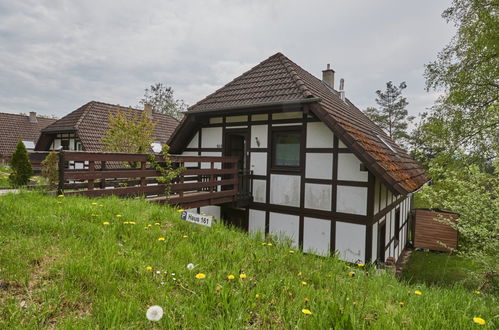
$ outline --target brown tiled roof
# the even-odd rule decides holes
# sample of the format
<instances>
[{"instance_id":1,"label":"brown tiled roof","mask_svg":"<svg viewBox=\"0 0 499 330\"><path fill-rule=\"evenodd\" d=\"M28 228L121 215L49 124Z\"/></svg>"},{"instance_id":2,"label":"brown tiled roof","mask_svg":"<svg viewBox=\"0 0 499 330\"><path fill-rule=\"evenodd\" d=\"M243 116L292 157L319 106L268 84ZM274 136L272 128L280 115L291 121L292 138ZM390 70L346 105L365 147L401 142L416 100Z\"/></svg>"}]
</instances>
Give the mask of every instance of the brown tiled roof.
<instances>
[{"instance_id":1,"label":"brown tiled roof","mask_svg":"<svg viewBox=\"0 0 499 330\"><path fill-rule=\"evenodd\" d=\"M16 114L0 113L0 159L4 159L8 157L13 153L20 138L26 141L32 141L36 144L39 137L41 129L56 121L56 119L37 117L37 123L31 123L29 120L29 116Z\"/></svg>"},{"instance_id":2,"label":"brown tiled roof","mask_svg":"<svg viewBox=\"0 0 499 330\"><path fill-rule=\"evenodd\" d=\"M110 114L115 114L119 111L124 112L128 118L132 118L138 114L142 114L142 110L99 102L91 101L50 125L41 131L44 135L71 131L76 133L80 140L85 151L101 151L102 145L101 140L109 126L108 121ZM165 144L178 124L178 121L172 117L164 114L153 113L153 121L156 125L153 134L154 140L159 142Z\"/></svg>"},{"instance_id":3,"label":"brown tiled roof","mask_svg":"<svg viewBox=\"0 0 499 330\"><path fill-rule=\"evenodd\" d=\"M304 70L281 53L277 53L226 85L189 108L190 113L206 111L212 111L249 106L253 107L272 103L296 101L319 97L318 105L311 108L313 112L333 130L347 146L351 148L373 174L380 178L393 191L400 194L405 194L415 191L425 183L428 179L422 167L416 162L375 124L347 99L341 100L339 93L325 85L322 81ZM377 135L387 142L396 152L387 147ZM183 123L188 122L186 117Z\"/></svg>"}]
</instances>

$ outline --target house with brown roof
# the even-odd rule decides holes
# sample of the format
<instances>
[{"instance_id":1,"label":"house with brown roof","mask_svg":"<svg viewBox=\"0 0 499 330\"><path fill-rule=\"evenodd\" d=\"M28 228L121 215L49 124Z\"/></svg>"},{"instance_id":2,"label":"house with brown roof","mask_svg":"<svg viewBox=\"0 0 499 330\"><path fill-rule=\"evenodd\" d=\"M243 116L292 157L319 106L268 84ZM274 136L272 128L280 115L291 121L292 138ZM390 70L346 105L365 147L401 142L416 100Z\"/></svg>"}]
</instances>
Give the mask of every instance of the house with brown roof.
<instances>
[{"instance_id":1,"label":"house with brown roof","mask_svg":"<svg viewBox=\"0 0 499 330\"><path fill-rule=\"evenodd\" d=\"M288 237L293 245L307 251L322 255L338 254L341 259L353 262L368 262L398 259L409 239L409 218L412 194L428 180L424 170L380 128L370 120L346 97L342 79L339 90L335 89L334 71L327 66L320 80L278 52L189 108L188 112L169 140L171 152L184 155L237 156L242 171L248 171L252 197L244 208L227 205L203 207L197 210L229 220L249 231Z\"/></svg>"},{"instance_id":2,"label":"house with brown roof","mask_svg":"<svg viewBox=\"0 0 499 330\"><path fill-rule=\"evenodd\" d=\"M168 139L178 124L177 120L170 116L153 112L151 106L146 106L144 110L137 109L93 101L91 101L44 128L34 150L41 151L61 149L65 150L88 151L102 151L103 145L101 141L109 127L109 115L115 115L119 112L123 112L129 118L134 118L135 115L140 115L145 111L155 124L153 134L154 142L152 147L158 151L162 145L166 144Z\"/></svg>"},{"instance_id":3,"label":"house with brown roof","mask_svg":"<svg viewBox=\"0 0 499 330\"><path fill-rule=\"evenodd\" d=\"M43 128L55 122L56 119L37 116L35 112L30 112L28 116L19 114L0 113L0 161L7 161L15 150L19 139L21 139L28 150L33 150Z\"/></svg>"}]
</instances>

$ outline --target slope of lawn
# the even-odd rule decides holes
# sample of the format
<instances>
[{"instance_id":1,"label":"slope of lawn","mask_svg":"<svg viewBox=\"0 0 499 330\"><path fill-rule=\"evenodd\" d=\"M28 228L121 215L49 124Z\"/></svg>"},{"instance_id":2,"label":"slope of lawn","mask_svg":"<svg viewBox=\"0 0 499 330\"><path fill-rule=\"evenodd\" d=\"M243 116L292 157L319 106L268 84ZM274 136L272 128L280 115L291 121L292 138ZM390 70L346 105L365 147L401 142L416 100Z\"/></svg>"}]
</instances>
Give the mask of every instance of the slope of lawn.
<instances>
[{"instance_id":1,"label":"slope of lawn","mask_svg":"<svg viewBox=\"0 0 499 330\"><path fill-rule=\"evenodd\" d=\"M121 200L116 198L90 199L79 197L53 197L35 193L0 196L0 328L112 328L129 329L155 326L166 329L191 328L207 328L230 329L255 328L356 329L363 328L452 329L493 328L497 325L498 304L496 296L483 293L479 294L459 286L442 288L400 283L389 274L379 274L372 268L349 265L335 259L303 254L271 240L264 241L220 224L207 228L181 221L175 209L149 203L143 200ZM146 319L146 309L153 304L164 308L164 317L155 325ZM487 323L482 327L473 321L474 316L482 318ZM191 271L187 267L189 262L196 266ZM195 278L200 272L206 276L201 279ZM227 275L235 275L230 281Z\"/></svg>"}]
</instances>

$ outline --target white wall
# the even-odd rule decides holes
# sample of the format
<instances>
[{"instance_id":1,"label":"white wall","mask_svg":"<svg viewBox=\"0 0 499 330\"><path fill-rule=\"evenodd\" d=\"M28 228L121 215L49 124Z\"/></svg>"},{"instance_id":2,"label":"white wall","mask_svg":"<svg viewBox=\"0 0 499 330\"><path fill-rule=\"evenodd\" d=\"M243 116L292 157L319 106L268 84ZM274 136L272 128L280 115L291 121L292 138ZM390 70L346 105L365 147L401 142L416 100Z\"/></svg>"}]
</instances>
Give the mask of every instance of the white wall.
<instances>
[{"instance_id":1,"label":"white wall","mask_svg":"<svg viewBox=\"0 0 499 330\"><path fill-rule=\"evenodd\" d=\"M253 125L255 126L251 126L251 148L267 148L268 139L267 134L268 136L268 126L266 125ZM260 145L258 145L257 140L257 138L260 143Z\"/></svg>"},{"instance_id":2,"label":"white wall","mask_svg":"<svg viewBox=\"0 0 499 330\"><path fill-rule=\"evenodd\" d=\"M306 178L321 179L332 179L333 154L323 153L306 153L306 169L305 174Z\"/></svg>"},{"instance_id":3,"label":"white wall","mask_svg":"<svg viewBox=\"0 0 499 330\"><path fill-rule=\"evenodd\" d=\"M220 148L222 145L222 127L209 127L205 128L202 128L201 135L201 147L204 148Z\"/></svg>"},{"instance_id":4,"label":"white wall","mask_svg":"<svg viewBox=\"0 0 499 330\"><path fill-rule=\"evenodd\" d=\"M253 182L253 196L254 202L263 203L267 202L266 201L266 180L260 180L254 179Z\"/></svg>"},{"instance_id":5,"label":"white wall","mask_svg":"<svg viewBox=\"0 0 499 330\"><path fill-rule=\"evenodd\" d=\"M270 199L270 204L275 204L291 206L300 207L300 183L301 179L300 176L294 175L289 175L271 174Z\"/></svg>"},{"instance_id":6,"label":"white wall","mask_svg":"<svg viewBox=\"0 0 499 330\"><path fill-rule=\"evenodd\" d=\"M338 180L354 181L358 181L367 182L368 180L368 171L360 171L360 166L362 163L354 154L350 153L338 153Z\"/></svg>"},{"instance_id":7,"label":"white wall","mask_svg":"<svg viewBox=\"0 0 499 330\"><path fill-rule=\"evenodd\" d=\"M199 144L199 132L196 132L196 133L187 146L187 148L197 148L199 147L198 142Z\"/></svg>"},{"instance_id":8,"label":"white wall","mask_svg":"<svg viewBox=\"0 0 499 330\"><path fill-rule=\"evenodd\" d=\"M365 215L367 214L367 187L361 187L347 186L337 185L337 212L348 213L352 214Z\"/></svg>"},{"instance_id":9,"label":"white wall","mask_svg":"<svg viewBox=\"0 0 499 330\"><path fill-rule=\"evenodd\" d=\"M299 232L299 217L296 215L285 214L279 213L270 212L269 219L269 233L276 236L281 239L286 238L291 239L292 246L296 247L298 246Z\"/></svg>"},{"instance_id":10,"label":"white wall","mask_svg":"<svg viewBox=\"0 0 499 330\"><path fill-rule=\"evenodd\" d=\"M328 211L331 211L331 192L332 190L331 185L305 183L305 208L316 209Z\"/></svg>"},{"instance_id":11,"label":"white wall","mask_svg":"<svg viewBox=\"0 0 499 330\"><path fill-rule=\"evenodd\" d=\"M192 151L185 151L180 155L187 156L198 156L198 152ZM198 165L198 163L196 162L187 162L183 165L186 167L197 167Z\"/></svg>"},{"instance_id":12,"label":"white wall","mask_svg":"<svg viewBox=\"0 0 499 330\"><path fill-rule=\"evenodd\" d=\"M217 157L221 157L222 156L222 152L207 152L203 151L202 153L201 151L201 156ZM211 162L202 162L201 164L201 168L203 169L207 169L211 168ZM217 169L221 169L222 167L222 166L221 162L215 162L214 164L214 168Z\"/></svg>"},{"instance_id":13,"label":"white wall","mask_svg":"<svg viewBox=\"0 0 499 330\"><path fill-rule=\"evenodd\" d=\"M253 174L256 175L267 175L267 153L265 152L251 152L250 159L250 169L253 170Z\"/></svg>"},{"instance_id":14,"label":"white wall","mask_svg":"<svg viewBox=\"0 0 499 330\"><path fill-rule=\"evenodd\" d=\"M316 254L325 256L329 255L330 249L330 243L331 221L317 218L304 217L303 247L304 252L311 252Z\"/></svg>"},{"instance_id":15,"label":"white wall","mask_svg":"<svg viewBox=\"0 0 499 330\"><path fill-rule=\"evenodd\" d=\"M325 124L321 122L307 122L306 146L308 148L333 148L333 143L334 135L332 131Z\"/></svg>"},{"instance_id":16,"label":"white wall","mask_svg":"<svg viewBox=\"0 0 499 330\"><path fill-rule=\"evenodd\" d=\"M376 260L377 256L378 238L378 222L372 225L372 244L371 261L372 261Z\"/></svg>"},{"instance_id":17,"label":"white wall","mask_svg":"<svg viewBox=\"0 0 499 330\"><path fill-rule=\"evenodd\" d=\"M250 233L259 232L265 235L265 211L250 209L249 210L248 226L248 230Z\"/></svg>"},{"instance_id":18,"label":"white wall","mask_svg":"<svg viewBox=\"0 0 499 330\"><path fill-rule=\"evenodd\" d=\"M366 228L365 225L355 224L337 221L336 224L336 231L335 236L336 250L339 254L339 258L346 261L355 262L359 261L364 262L365 260L365 232Z\"/></svg>"}]
</instances>

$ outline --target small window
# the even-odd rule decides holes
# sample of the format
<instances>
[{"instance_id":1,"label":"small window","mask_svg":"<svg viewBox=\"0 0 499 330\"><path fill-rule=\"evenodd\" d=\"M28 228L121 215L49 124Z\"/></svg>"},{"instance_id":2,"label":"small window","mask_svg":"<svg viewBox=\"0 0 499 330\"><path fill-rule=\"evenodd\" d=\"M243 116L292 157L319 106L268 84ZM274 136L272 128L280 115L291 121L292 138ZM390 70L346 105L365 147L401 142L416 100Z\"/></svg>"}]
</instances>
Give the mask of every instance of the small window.
<instances>
[{"instance_id":1,"label":"small window","mask_svg":"<svg viewBox=\"0 0 499 330\"><path fill-rule=\"evenodd\" d=\"M26 149L30 150L35 148L35 145L33 141L31 141L23 140L22 142L24 145Z\"/></svg>"},{"instance_id":2,"label":"small window","mask_svg":"<svg viewBox=\"0 0 499 330\"><path fill-rule=\"evenodd\" d=\"M300 167L300 150L301 132L296 130L286 130L284 131L274 131L272 136L273 144L273 167L284 167L288 168L293 167Z\"/></svg>"},{"instance_id":3,"label":"small window","mask_svg":"<svg viewBox=\"0 0 499 330\"><path fill-rule=\"evenodd\" d=\"M62 139L61 141L61 145L63 150L67 150L71 149L69 147L70 144L69 141L70 143L69 139Z\"/></svg>"}]
</instances>

